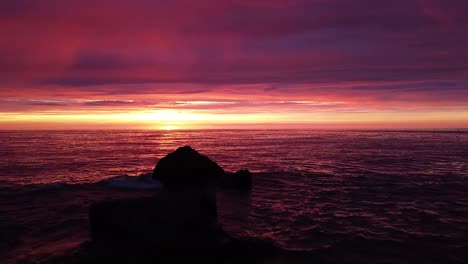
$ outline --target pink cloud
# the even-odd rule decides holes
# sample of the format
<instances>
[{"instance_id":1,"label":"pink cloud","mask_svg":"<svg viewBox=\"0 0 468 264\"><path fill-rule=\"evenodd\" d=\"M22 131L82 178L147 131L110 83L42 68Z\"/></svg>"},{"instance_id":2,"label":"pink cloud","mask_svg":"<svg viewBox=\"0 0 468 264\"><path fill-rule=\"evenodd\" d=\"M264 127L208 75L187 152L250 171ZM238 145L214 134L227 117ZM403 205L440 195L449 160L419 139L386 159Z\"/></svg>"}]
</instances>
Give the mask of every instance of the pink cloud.
<instances>
[{"instance_id":1,"label":"pink cloud","mask_svg":"<svg viewBox=\"0 0 468 264\"><path fill-rule=\"evenodd\" d=\"M47 0L8 0L0 2L0 109L5 112L22 111L110 110L150 108L174 108L211 111L247 113L258 111L343 111L366 110L371 111L411 109L466 109L468 94L468 58L467 15L468 5L466 1L416 0L376 1L372 0L292 1L223 1L205 0L201 1L95 0L69 1ZM176 101L234 102L226 105L206 104L176 105ZM320 102L315 105L293 102Z\"/></svg>"}]
</instances>

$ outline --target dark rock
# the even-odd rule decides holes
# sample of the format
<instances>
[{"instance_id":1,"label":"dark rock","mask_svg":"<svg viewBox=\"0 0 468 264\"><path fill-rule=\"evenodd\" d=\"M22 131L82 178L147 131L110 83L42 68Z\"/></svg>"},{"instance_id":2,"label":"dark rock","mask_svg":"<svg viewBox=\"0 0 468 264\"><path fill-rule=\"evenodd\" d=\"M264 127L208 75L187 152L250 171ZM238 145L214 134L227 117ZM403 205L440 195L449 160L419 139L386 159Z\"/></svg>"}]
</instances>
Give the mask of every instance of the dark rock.
<instances>
[{"instance_id":1,"label":"dark rock","mask_svg":"<svg viewBox=\"0 0 468 264\"><path fill-rule=\"evenodd\" d=\"M91 237L95 242L113 243L154 247L167 250L171 249L204 248L211 247L219 241L219 228L217 220L216 193L214 186L217 180L224 172L217 164L190 147L186 146L178 149L160 160L154 170L152 177L160 181L163 187L154 197L104 202L92 205L89 214Z\"/></svg>"},{"instance_id":2,"label":"dark rock","mask_svg":"<svg viewBox=\"0 0 468 264\"><path fill-rule=\"evenodd\" d=\"M214 162L207 157L200 154L189 146L185 146L179 148L175 151L160 159L153 171L153 178L160 181L164 187L172 190L181 189L203 187L215 183L224 174L224 170Z\"/></svg>"},{"instance_id":3,"label":"dark rock","mask_svg":"<svg viewBox=\"0 0 468 264\"><path fill-rule=\"evenodd\" d=\"M210 215L211 209L202 207L203 201L187 201L194 198L194 194L178 194L163 191L159 195L152 197L110 201L94 204L90 209L90 224L92 243L81 253L85 256L82 261L74 263L169 263L196 262L211 263L237 263L241 262L254 263L264 263L264 259L284 252L268 241L247 238L235 238L225 233L221 227L216 224L216 216Z\"/></svg>"},{"instance_id":4,"label":"dark rock","mask_svg":"<svg viewBox=\"0 0 468 264\"><path fill-rule=\"evenodd\" d=\"M216 234L219 229L217 222L216 200L211 197L207 197L205 192L182 192L178 193L162 191L158 195L151 197L121 200L109 201L94 204L90 207L89 216L91 236L94 241L100 243L113 243L156 247L161 248L197 248L208 247L217 242Z\"/></svg>"},{"instance_id":5,"label":"dark rock","mask_svg":"<svg viewBox=\"0 0 468 264\"><path fill-rule=\"evenodd\" d=\"M237 239L226 234L219 225L217 219L216 196L215 184L219 184L225 187L244 190L250 188L252 181L252 174L247 170L241 170L235 173L226 174L215 162L200 154L189 146L185 146L178 149L160 160L154 170L152 177L161 182L163 188L152 197L110 201L93 204L90 208L89 213L90 229L92 242L87 251L90 257L87 262L92 263L112 262L117 263L153 263L165 258L173 263L175 259L193 262L194 259L202 262L211 261L216 264L221 260L232 259L241 259L243 255L259 260L265 256L274 254L280 250L270 243L253 239Z\"/></svg>"},{"instance_id":6,"label":"dark rock","mask_svg":"<svg viewBox=\"0 0 468 264\"><path fill-rule=\"evenodd\" d=\"M174 263L270 263L311 263L308 259L303 258L298 261L291 262L290 260L296 255L280 249L268 241L248 238L231 238L223 243L219 243L210 248L204 249L191 248L175 250L173 249L168 250L150 246L142 247L136 245L120 244L101 244L90 242L83 243L79 250L70 255L53 258L46 263L51 264L96 264L100 263L127 264ZM313 263L322 263L324 262L311 262Z\"/></svg>"},{"instance_id":7,"label":"dark rock","mask_svg":"<svg viewBox=\"0 0 468 264\"><path fill-rule=\"evenodd\" d=\"M93 241L98 242L112 243L117 242L130 242L136 240L146 240L145 229L146 228L151 225L151 221L153 217L153 208L154 204L152 196L148 198L143 198L108 201L96 203L91 205L89 211L90 233ZM143 236L139 237L141 233Z\"/></svg>"},{"instance_id":8,"label":"dark rock","mask_svg":"<svg viewBox=\"0 0 468 264\"><path fill-rule=\"evenodd\" d=\"M252 173L248 170L240 170L234 173L225 173L222 178L221 176L220 183L219 181L221 187L226 188L240 190L250 190L252 185Z\"/></svg>"}]
</instances>

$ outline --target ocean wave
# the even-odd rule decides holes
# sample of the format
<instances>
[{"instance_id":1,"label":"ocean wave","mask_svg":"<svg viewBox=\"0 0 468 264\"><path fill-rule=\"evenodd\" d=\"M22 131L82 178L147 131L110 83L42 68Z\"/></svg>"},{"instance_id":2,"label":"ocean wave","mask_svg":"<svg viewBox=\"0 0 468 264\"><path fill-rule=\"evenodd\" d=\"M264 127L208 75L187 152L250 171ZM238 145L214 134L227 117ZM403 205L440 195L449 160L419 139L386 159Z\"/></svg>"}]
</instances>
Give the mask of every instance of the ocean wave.
<instances>
[{"instance_id":1,"label":"ocean wave","mask_svg":"<svg viewBox=\"0 0 468 264\"><path fill-rule=\"evenodd\" d=\"M151 173L145 173L147 174L142 174L138 176L123 175L103 180L97 183L105 184L110 187L118 188L133 189L156 189L161 186L160 182L155 180L151 178Z\"/></svg>"},{"instance_id":2,"label":"ocean wave","mask_svg":"<svg viewBox=\"0 0 468 264\"><path fill-rule=\"evenodd\" d=\"M72 183L58 182L39 184L29 184L25 185L17 184L11 184L4 186L0 187L0 191L5 192L39 192L59 190L69 188L84 188L97 185L104 186L108 188L126 189L139 190L148 190L157 189L161 186L160 182L152 179L151 177L151 173L146 173L136 176L131 176L126 174L105 179L97 182L91 183L82 183L74 184Z\"/></svg>"},{"instance_id":3,"label":"ocean wave","mask_svg":"<svg viewBox=\"0 0 468 264\"><path fill-rule=\"evenodd\" d=\"M3 186L0 188L0 192L6 192L4 193L13 192L19 193L24 192L28 192L47 191L63 189L67 188L69 186L74 185L61 182L53 182L55 183L37 184L29 184L25 185L17 184L10 184L6 186Z\"/></svg>"}]
</instances>

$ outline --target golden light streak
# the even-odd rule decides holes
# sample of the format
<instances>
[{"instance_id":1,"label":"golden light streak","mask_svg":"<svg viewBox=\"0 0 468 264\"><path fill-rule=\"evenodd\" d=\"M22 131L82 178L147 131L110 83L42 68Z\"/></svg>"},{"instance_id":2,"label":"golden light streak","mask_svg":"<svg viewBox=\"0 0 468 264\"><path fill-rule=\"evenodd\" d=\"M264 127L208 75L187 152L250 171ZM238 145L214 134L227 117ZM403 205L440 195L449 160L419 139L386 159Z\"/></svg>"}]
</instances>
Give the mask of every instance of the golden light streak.
<instances>
[{"instance_id":1,"label":"golden light streak","mask_svg":"<svg viewBox=\"0 0 468 264\"><path fill-rule=\"evenodd\" d=\"M384 127L386 123L392 127L460 127L468 127L468 111L457 111L445 112L441 111L427 112L370 112L311 112L307 113L293 112L282 112L278 111L268 113L264 112L254 113L211 113L205 110L147 110L145 111L115 112L93 112L85 111L63 112L19 113L0 113L0 129L7 129L18 128L25 129L29 126L33 129L38 127L51 129L58 128L115 128L160 129L168 130L175 129L191 129L217 127L217 128L241 126L250 126L258 127L262 125L289 124L300 124L304 126L319 124L323 125L344 126L353 124L374 127L376 123Z\"/></svg>"}]
</instances>

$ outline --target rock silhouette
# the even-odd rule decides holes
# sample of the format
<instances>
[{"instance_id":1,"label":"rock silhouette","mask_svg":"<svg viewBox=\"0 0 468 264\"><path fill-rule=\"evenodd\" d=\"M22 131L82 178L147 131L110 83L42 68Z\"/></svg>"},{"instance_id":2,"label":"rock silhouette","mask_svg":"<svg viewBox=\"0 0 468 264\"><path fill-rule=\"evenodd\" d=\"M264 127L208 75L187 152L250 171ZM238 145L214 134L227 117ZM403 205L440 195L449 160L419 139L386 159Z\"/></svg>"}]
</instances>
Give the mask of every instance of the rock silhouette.
<instances>
[{"instance_id":1,"label":"rock silhouette","mask_svg":"<svg viewBox=\"0 0 468 264\"><path fill-rule=\"evenodd\" d=\"M230 189L234 189L242 191L246 191L251 189L252 183L252 173L248 170L244 169L238 171L234 173L225 173L221 178L219 184L221 187Z\"/></svg>"},{"instance_id":2,"label":"rock silhouette","mask_svg":"<svg viewBox=\"0 0 468 264\"><path fill-rule=\"evenodd\" d=\"M153 171L152 175L154 179L158 180L163 184L164 188L177 190L189 188L203 188L209 185L215 184L224 173L224 170L214 162L207 157L200 154L189 146L185 146L179 148L175 151L160 159Z\"/></svg>"},{"instance_id":3,"label":"rock silhouette","mask_svg":"<svg viewBox=\"0 0 468 264\"><path fill-rule=\"evenodd\" d=\"M95 255L101 256L103 252L115 252L120 247L126 252L130 251L142 258L144 263L167 257L171 259L185 257L191 259L195 256L204 261L216 261L227 258L237 259L243 254L247 254L250 259L273 254L279 250L268 242L251 239L237 239L226 234L218 223L216 203L216 185L220 183L226 186L244 189L251 186L251 173L247 170L242 170L232 174L226 174L223 169L207 157L188 146L179 148L161 159L154 169L152 177L160 181L163 188L152 197L113 201L103 202L91 205L89 215L90 229L95 251L100 253ZM122 259L119 257L113 261L121 263ZM96 261L109 260L105 257ZM113 258L121 253L113 253ZM128 257L128 252L122 256Z\"/></svg>"}]
</instances>

